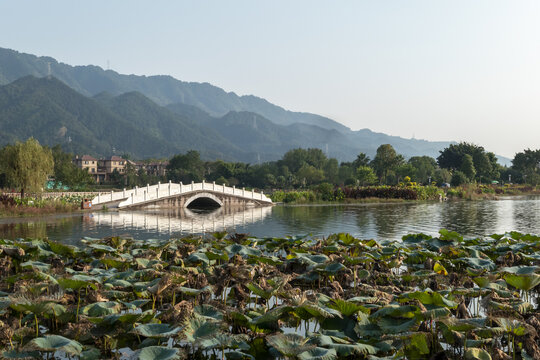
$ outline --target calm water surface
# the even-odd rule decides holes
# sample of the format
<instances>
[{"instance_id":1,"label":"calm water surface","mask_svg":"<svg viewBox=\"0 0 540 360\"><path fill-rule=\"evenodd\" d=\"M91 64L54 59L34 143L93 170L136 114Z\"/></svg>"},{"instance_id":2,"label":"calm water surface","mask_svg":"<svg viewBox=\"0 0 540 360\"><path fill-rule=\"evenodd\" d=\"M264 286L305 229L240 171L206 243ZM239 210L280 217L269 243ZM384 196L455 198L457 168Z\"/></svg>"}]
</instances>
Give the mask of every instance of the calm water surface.
<instances>
[{"instance_id":1,"label":"calm water surface","mask_svg":"<svg viewBox=\"0 0 540 360\"><path fill-rule=\"evenodd\" d=\"M339 232L347 232L361 238L398 239L409 233L423 233L434 235L442 228L456 231L468 237L507 232L513 230L527 233L540 234L540 196L507 198L491 201L416 202L343 205L279 206L234 211L219 209L213 212L196 212L178 209L137 211L103 212L51 216L34 219L0 219L0 238L47 237L54 240L77 244L83 236L102 237L116 235L130 235L136 238L166 238L225 230L232 232L248 233L261 237L311 234L315 236L324 236Z\"/></svg>"}]
</instances>

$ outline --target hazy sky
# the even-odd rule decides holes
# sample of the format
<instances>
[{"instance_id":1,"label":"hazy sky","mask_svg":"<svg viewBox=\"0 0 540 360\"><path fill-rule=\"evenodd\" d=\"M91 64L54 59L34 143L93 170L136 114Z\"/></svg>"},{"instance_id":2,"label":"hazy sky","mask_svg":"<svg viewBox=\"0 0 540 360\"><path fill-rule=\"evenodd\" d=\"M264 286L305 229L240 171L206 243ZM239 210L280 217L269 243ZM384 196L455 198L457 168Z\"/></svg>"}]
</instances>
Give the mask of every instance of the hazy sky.
<instances>
[{"instance_id":1,"label":"hazy sky","mask_svg":"<svg viewBox=\"0 0 540 360\"><path fill-rule=\"evenodd\" d=\"M298 1L233 1L132 1L61 1L4 1L0 2L0 46L38 55L47 55L72 65L93 64L127 74L168 74L185 81L208 82L240 95L253 94L291 110L311 112L327 116L355 129L367 128L388 134L432 140L469 141L483 146L488 150L510 157L525 148L540 149L540 1L433 1L382 1Z\"/></svg>"}]
</instances>

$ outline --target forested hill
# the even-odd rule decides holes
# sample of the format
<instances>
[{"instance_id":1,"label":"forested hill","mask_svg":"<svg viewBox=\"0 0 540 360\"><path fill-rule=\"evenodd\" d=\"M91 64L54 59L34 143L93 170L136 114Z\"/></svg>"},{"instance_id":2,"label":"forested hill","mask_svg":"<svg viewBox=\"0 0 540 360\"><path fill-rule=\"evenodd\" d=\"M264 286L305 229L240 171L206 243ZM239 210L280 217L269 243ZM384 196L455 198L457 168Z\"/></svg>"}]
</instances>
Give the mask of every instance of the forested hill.
<instances>
[{"instance_id":1,"label":"forested hill","mask_svg":"<svg viewBox=\"0 0 540 360\"><path fill-rule=\"evenodd\" d=\"M191 105L179 104L162 107L140 93L131 92L116 96L109 93L101 93L91 98L81 95L54 77L39 78L26 76L0 88L0 145L34 136L44 145L61 144L66 150L76 153L86 153L98 156L128 153L137 158L166 157L193 149L199 151L204 159L220 159L253 163L279 159L287 151L294 148L320 148L328 152L328 156L344 161L354 159L358 153L363 152L373 157L378 146L383 143L390 143L405 156L424 155L416 150L412 141L386 135L373 133L367 130L345 134L339 131L324 129L319 126L297 123L286 126L276 124L260 115L249 112L230 112L218 119ZM435 157L445 144L425 142L424 147L431 146L433 150L426 154Z\"/></svg>"},{"instance_id":2,"label":"forested hill","mask_svg":"<svg viewBox=\"0 0 540 360\"><path fill-rule=\"evenodd\" d=\"M350 130L341 124L330 119L314 114L288 111L261 98L254 96L239 96L232 92L227 92L220 88L207 83L184 82L169 76L147 76L123 75L111 70L104 70L97 66L72 66L62 63L50 57L38 57L34 55L22 53L9 49L0 48L0 85L4 85L25 76L30 75L41 77L49 75L56 77L83 95L92 96L105 91L113 95L119 95L127 92L138 91L160 105L179 103L193 105L213 116L220 117L231 111L245 111L257 113L277 124L288 125L299 122L342 131Z\"/></svg>"},{"instance_id":3,"label":"forested hill","mask_svg":"<svg viewBox=\"0 0 540 360\"><path fill-rule=\"evenodd\" d=\"M366 129L354 131L332 120L314 114L291 112L255 96L238 96L206 83L188 83L166 76L147 76L124 75L95 66L72 66L58 62L51 57L40 57L0 48L0 85L4 84L1 114L2 129L0 139L1 144L34 136L47 145L62 142L67 150L98 155L127 152L137 157L169 156L175 153L194 149L200 151L203 158L212 159L216 158L253 162L279 159L287 150L297 147L314 147L322 149L330 156L342 161L352 161L360 151L373 157L378 146L387 142L406 157L425 155L436 157L450 142L434 142L391 136ZM44 80L34 89L30 87L16 97L12 91L49 74L49 67L52 77L61 80L48 83ZM26 127L13 128L17 121ZM129 140L121 135L130 133ZM116 134L111 129L123 129ZM61 98L60 93L66 94L66 98ZM54 83L53 89L47 90Z\"/></svg>"}]
</instances>

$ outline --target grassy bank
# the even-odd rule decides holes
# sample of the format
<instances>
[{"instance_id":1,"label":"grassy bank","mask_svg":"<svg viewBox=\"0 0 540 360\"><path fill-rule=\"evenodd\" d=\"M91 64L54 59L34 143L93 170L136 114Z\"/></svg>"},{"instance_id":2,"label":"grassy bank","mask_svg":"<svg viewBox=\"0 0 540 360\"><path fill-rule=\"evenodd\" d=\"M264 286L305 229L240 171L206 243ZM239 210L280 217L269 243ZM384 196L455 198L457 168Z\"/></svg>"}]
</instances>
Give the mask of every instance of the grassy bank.
<instances>
[{"instance_id":1,"label":"grassy bank","mask_svg":"<svg viewBox=\"0 0 540 360\"><path fill-rule=\"evenodd\" d=\"M68 358L93 359L129 358L140 359L329 359L537 359L540 355L539 342L540 237L513 232L474 239L465 239L455 232L441 230L437 238L421 234L403 236L402 241L362 240L347 234L335 234L323 239L306 237L256 238L241 234L216 233L207 237L138 240L130 238L85 239L83 246L75 247L41 239L0 240L0 358Z\"/></svg>"},{"instance_id":2,"label":"grassy bank","mask_svg":"<svg viewBox=\"0 0 540 360\"><path fill-rule=\"evenodd\" d=\"M534 186L526 185L521 185L507 184L503 186L497 185L467 184L459 187L451 188L446 191L446 196L450 199L480 200L485 199L497 199L503 196L536 195L540 195L540 189Z\"/></svg>"},{"instance_id":3,"label":"grassy bank","mask_svg":"<svg viewBox=\"0 0 540 360\"><path fill-rule=\"evenodd\" d=\"M415 184L399 186L378 186L356 187L336 187L324 185L309 190L295 191L275 191L271 196L272 201L293 204L326 203L348 203L390 201L421 200L438 200L444 196L444 191L434 186L420 186Z\"/></svg>"},{"instance_id":4,"label":"grassy bank","mask_svg":"<svg viewBox=\"0 0 540 360\"><path fill-rule=\"evenodd\" d=\"M26 197L22 199L5 195L0 195L0 217L29 216L36 216L55 213L62 213L73 212L80 208L80 206L83 196L66 196L53 199L41 199L38 197Z\"/></svg>"},{"instance_id":5,"label":"grassy bank","mask_svg":"<svg viewBox=\"0 0 540 360\"><path fill-rule=\"evenodd\" d=\"M308 190L274 191L270 196L273 201L289 204L308 204L317 203L336 204L384 202L415 201L453 199L475 200L492 199L497 199L503 196L532 195L540 195L540 189L527 185L493 185L471 184L445 189L434 186L424 186L410 183L406 185L394 186L339 187L325 186L312 188Z\"/></svg>"}]
</instances>

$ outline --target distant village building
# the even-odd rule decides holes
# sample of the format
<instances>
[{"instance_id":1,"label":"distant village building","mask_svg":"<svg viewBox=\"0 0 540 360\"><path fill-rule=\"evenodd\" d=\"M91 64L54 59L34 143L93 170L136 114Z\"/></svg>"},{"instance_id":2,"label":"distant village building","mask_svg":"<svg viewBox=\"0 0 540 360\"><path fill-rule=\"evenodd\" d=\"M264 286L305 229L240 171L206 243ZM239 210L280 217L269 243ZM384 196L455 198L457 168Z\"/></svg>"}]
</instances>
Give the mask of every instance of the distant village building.
<instances>
[{"instance_id":1,"label":"distant village building","mask_svg":"<svg viewBox=\"0 0 540 360\"><path fill-rule=\"evenodd\" d=\"M168 161L158 162L136 162L124 159L118 156L113 156L99 160L89 155L84 155L80 157L76 155L73 161L75 165L82 169L86 169L93 177L96 183L102 183L110 181L112 174L116 171L121 174L125 174L127 165L129 164L138 171L142 169L147 174L157 176L164 176L166 173L166 168L168 164Z\"/></svg>"},{"instance_id":2,"label":"distant village building","mask_svg":"<svg viewBox=\"0 0 540 360\"><path fill-rule=\"evenodd\" d=\"M118 156L112 156L106 159L102 159L98 162L100 162L99 167L103 168L106 173L109 174L113 173L116 169L121 174L125 173L125 169L127 160L124 159Z\"/></svg>"},{"instance_id":3,"label":"distant village building","mask_svg":"<svg viewBox=\"0 0 540 360\"><path fill-rule=\"evenodd\" d=\"M98 172L98 160L91 156L87 155L83 155L83 156L79 158L77 154L74 160L75 165L82 169L88 169L88 173L94 174Z\"/></svg>"}]
</instances>

